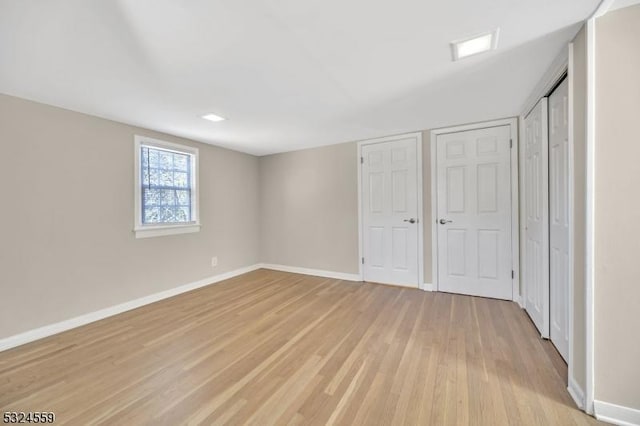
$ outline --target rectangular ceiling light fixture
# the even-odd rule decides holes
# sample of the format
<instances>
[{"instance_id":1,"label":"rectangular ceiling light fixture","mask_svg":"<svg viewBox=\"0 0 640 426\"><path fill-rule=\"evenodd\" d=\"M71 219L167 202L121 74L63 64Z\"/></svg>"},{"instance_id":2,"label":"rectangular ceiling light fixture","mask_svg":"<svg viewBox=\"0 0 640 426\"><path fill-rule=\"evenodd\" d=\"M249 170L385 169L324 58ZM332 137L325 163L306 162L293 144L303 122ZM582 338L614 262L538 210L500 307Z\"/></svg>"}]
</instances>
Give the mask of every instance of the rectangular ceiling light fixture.
<instances>
[{"instance_id":1,"label":"rectangular ceiling light fixture","mask_svg":"<svg viewBox=\"0 0 640 426\"><path fill-rule=\"evenodd\" d=\"M451 42L452 57L454 61L474 55L496 49L498 40L499 29L496 30L465 39Z\"/></svg>"},{"instance_id":2,"label":"rectangular ceiling light fixture","mask_svg":"<svg viewBox=\"0 0 640 426\"><path fill-rule=\"evenodd\" d=\"M203 115L202 118L213 122L218 122L223 121L226 119L222 117L214 114L212 113L208 113L210 114Z\"/></svg>"}]
</instances>

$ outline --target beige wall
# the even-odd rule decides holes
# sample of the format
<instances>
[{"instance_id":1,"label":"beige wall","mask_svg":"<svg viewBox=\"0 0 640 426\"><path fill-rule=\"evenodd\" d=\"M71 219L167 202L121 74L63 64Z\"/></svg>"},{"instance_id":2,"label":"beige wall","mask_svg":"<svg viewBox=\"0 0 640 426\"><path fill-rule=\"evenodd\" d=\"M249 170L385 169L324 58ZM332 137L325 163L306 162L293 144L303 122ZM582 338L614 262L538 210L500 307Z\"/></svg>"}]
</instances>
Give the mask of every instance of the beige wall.
<instances>
[{"instance_id":1,"label":"beige wall","mask_svg":"<svg viewBox=\"0 0 640 426\"><path fill-rule=\"evenodd\" d=\"M0 180L3 184L0 212L0 338L80 315L258 262L259 239L258 206L258 158L251 156L33 102L0 95ZM135 240L133 232L133 134L140 134L174 142L197 146L200 150L200 186L202 230L198 233ZM212 268L210 259L215 254L219 259L219 267Z\"/></svg>"},{"instance_id":2,"label":"beige wall","mask_svg":"<svg viewBox=\"0 0 640 426\"><path fill-rule=\"evenodd\" d=\"M585 277L586 245L585 235L586 225L586 94L587 87L586 78L587 63L586 34L586 29L584 25L573 41L573 53L574 51L572 74L574 120L573 124L574 146L573 154L574 158L574 238L574 289L573 326L574 348L570 375L584 391L586 387L586 322L585 309L586 281Z\"/></svg>"},{"instance_id":3,"label":"beige wall","mask_svg":"<svg viewBox=\"0 0 640 426\"><path fill-rule=\"evenodd\" d=\"M594 295L595 303L595 399L640 410L640 280L639 276L640 244L640 168L638 164L640 157L640 132L638 125L640 118L640 4L611 12L596 21L596 116L595 155L595 235L594 259L595 279Z\"/></svg>"},{"instance_id":4,"label":"beige wall","mask_svg":"<svg viewBox=\"0 0 640 426\"><path fill-rule=\"evenodd\" d=\"M358 273L358 233L357 142L343 144L260 157L261 231L261 256L262 262L347 273ZM425 282L431 282L431 255L430 156L429 131L424 131L423 136L423 150L424 248Z\"/></svg>"},{"instance_id":5,"label":"beige wall","mask_svg":"<svg viewBox=\"0 0 640 426\"><path fill-rule=\"evenodd\" d=\"M318 148L260 157L261 257L263 262L268 263L349 273L358 273L358 239L356 147L354 142Z\"/></svg>"}]
</instances>

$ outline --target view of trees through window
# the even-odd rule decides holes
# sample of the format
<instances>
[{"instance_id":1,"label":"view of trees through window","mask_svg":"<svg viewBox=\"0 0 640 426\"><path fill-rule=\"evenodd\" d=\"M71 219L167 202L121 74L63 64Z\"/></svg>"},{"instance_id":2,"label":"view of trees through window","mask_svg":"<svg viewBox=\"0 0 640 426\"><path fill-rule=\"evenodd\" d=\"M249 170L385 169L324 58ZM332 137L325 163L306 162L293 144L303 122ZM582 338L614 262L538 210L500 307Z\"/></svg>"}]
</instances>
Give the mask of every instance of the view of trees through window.
<instances>
[{"instance_id":1,"label":"view of trees through window","mask_svg":"<svg viewBox=\"0 0 640 426\"><path fill-rule=\"evenodd\" d=\"M141 162L140 166L142 187L141 193L142 217L142 223L147 224L185 223L192 221L191 155L189 154L165 150L142 145L140 154Z\"/></svg>"}]
</instances>

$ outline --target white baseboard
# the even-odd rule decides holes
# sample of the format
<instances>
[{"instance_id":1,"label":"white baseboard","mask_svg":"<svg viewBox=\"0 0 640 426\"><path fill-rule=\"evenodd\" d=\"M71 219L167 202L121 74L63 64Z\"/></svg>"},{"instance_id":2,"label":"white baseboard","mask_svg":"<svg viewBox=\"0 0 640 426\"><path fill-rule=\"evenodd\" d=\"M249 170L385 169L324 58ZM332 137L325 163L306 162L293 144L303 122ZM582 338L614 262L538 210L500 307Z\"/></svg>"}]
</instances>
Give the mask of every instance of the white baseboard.
<instances>
[{"instance_id":1,"label":"white baseboard","mask_svg":"<svg viewBox=\"0 0 640 426\"><path fill-rule=\"evenodd\" d=\"M585 406L584 402L585 398L584 396L584 392L580 386L572 377L568 377L568 386L567 390L580 410L584 410Z\"/></svg>"},{"instance_id":2,"label":"white baseboard","mask_svg":"<svg viewBox=\"0 0 640 426\"><path fill-rule=\"evenodd\" d=\"M598 420L623 426L636 426L640 425L640 410L596 400L594 402L594 415Z\"/></svg>"},{"instance_id":3,"label":"white baseboard","mask_svg":"<svg viewBox=\"0 0 640 426\"><path fill-rule=\"evenodd\" d=\"M514 298L514 302L515 302L523 309L525 309L524 302L524 301L521 295L516 295Z\"/></svg>"},{"instance_id":4,"label":"white baseboard","mask_svg":"<svg viewBox=\"0 0 640 426\"><path fill-rule=\"evenodd\" d=\"M0 351L2 351L59 333L124 312L190 291L222 281L259 269L261 266L258 264L245 267L197 281L120 304L89 313L73 318L14 335L0 340Z\"/></svg>"},{"instance_id":5,"label":"white baseboard","mask_svg":"<svg viewBox=\"0 0 640 426\"><path fill-rule=\"evenodd\" d=\"M265 264L260 265L261 268L285 272L316 276L335 279L360 282L362 280L359 274L344 273L340 272L321 270L274 264Z\"/></svg>"},{"instance_id":6,"label":"white baseboard","mask_svg":"<svg viewBox=\"0 0 640 426\"><path fill-rule=\"evenodd\" d=\"M431 283L423 283L422 289L425 291L429 291L430 292L434 291L433 284Z\"/></svg>"}]
</instances>

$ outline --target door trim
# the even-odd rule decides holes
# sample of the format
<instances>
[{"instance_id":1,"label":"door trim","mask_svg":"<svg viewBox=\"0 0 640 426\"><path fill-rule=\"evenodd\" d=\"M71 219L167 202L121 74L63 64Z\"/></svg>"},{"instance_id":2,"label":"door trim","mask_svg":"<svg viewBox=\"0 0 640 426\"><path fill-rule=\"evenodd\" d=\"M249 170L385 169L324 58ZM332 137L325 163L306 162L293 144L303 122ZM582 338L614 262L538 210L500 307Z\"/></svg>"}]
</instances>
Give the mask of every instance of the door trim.
<instances>
[{"instance_id":1,"label":"door trim","mask_svg":"<svg viewBox=\"0 0 640 426\"><path fill-rule=\"evenodd\" d=\"M418 288L427 291L431 291L431 286L424 283L424 226L423 203L423 185L424 177L423 173L422 148L422 132L412 132L414 133L401 134L366 140L357 143L357 172L358 194L358 247L359 253L358 260L360 281L364 281L364 270L362 260L364 255L363 238L363 226L364 222L363 218L362 195L362 166L361 159L363 146L387 142L405 138L416 138L417 168L417 194L418 210L417 214L418 218Z\"/></svg>"},{"instance_id":2,"label":"door trim","mask_svg":"<svg viewBox=\"0 0 640 426\"><path fill-rule=\"evenodd\" d=\"M432 231L432 280L434 290L439 291L438 270L438 254L437 197L437 171L436 140L438 135L473 130L504 126L509 126L512 143L511 156L511 262L514 273L512 281L512 300L520 303L519 235L518 178L518 150L519 146L518 119L514 117L502 119L449 127L431 130L430 134L431 156L431 185Z\"/></svg>"},{"instance_id":3,"label":"door trim","mask_svg":"<svg viewBox=\"0 0 640 426\"><path fill-rule=\"evenodd\" d=\"M575 162L574 156L575 152L574 129L574 94L575 90L574 83L574 74L575 70L574 59L574 43L570 42L568 46L568 60L567 71L568 93L568 184L568 216L570 220L569 232L568 259L570 267L568 279L569 293L568 301L569 321L569 342L567 366L568 381L568 385L567 389L572 396L572 384L578 386L573 372L575 351L574 342L574 320L575 286L575 249L574 245L575 231ZM581 401L573 399L580 409L584 410L584 393Z\"/></svg>"},{"instance_id":4,"label":"door trim","mask_svg":"<svg viewBox=\"0 0 640 426\"><path fill-rule=\"evenodd\" d=\"M586 232L585 275L585 335L586 354L585 413L594 415L595 393L595 299L595 269L594 265L595 253L595 171L596 115L596 106L595 102L596 92L595 75L597 70L595 61L596 47L596 18L605 14L612 2L607 0L603 0L594 13L586 22L587 78L586 107L586 183Z\"/></svg>"}]
</instances>

